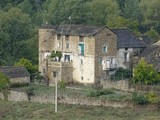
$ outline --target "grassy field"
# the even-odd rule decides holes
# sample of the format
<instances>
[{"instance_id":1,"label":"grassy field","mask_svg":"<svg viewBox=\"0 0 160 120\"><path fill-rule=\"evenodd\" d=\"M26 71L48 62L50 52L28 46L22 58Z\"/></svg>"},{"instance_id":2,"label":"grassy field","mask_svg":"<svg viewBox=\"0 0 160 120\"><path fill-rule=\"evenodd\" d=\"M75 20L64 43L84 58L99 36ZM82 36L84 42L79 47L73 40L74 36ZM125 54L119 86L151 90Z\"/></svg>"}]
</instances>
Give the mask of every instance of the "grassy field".
<instances>
[{"instance_id":1,"label":"grassy field","mask_svg":"<svg viewBox=\"0 0 160 120\"><path fill-rule=\"evenodd\" d=\"M35 103L17 102L9 102L1 101L0 99L0 120L159 120L160 118L160 109L152 107L143 107L127 108L123 108L103 107L96 107L88 106L70 105L58 105L58 113L55 114L54 111L54 105L50 104L39 104Z\"/></svg>"}]
</instances>

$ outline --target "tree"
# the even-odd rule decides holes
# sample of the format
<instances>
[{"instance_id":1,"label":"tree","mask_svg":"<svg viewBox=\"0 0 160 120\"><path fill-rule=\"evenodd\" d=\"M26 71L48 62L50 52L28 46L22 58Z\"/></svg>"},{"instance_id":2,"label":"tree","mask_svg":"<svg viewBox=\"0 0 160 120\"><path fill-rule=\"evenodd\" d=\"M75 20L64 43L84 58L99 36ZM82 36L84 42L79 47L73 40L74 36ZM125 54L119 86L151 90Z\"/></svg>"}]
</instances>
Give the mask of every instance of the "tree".
<instances>
[{"instance_id":1,"label":"tree","mask_svg":"<svg viewBox=\"0 0 160 120\"><path fill-rule=\"evenodd\" d=\"M15 63L15 66L22 66L26 68L31 75L32 78L32 74L33 76L37 71L37 67L33 65L31 61L27 59L23 58L19 59L19 61Z\"/></svg>"},{"instance_id":2,"label":"tree","mask_svg":"<svg viewBox=\"0 0 160 120\"><path fill-rule=\"evenodd\" d=\"M159 81L160 80L160 76L156 70L154 69L152 64L148 64L145 59L141 59L143 60L140 60L138 64L135 68L134 71L134 75L133 77L136 83L140 82L141 84L143 83L147 85L155 83Z\"/></svg>"},{"instance_id":3,"label":"tree","mask_svg":"<svg viewBox=\"0 0 160 120\"><path fill-rule=\"evenodd\" d=\"M2 92L4 96L4 99L7 100L8 98L8 96L10 84L9 78L2 73L0 71L0 92Z\"/></svg>"},{"instance_id":4,"label":"tree","mask_svg":"<svg viewBox=\"0 0 160 120\"><path fill-rule=\"evenodd\" d=\"M143 18L141 22L143 25L144 27L145 25L146 30L145 32L150 30L152 28L158 32L159 34L160 32L160 11L159 13L160 9L160 0L151 0L153 1L147 0L141 0L140 5L141 11L143 14Z\"/></svg>"},{"instance_id":5,"label":"tree","mask_svg":"<svg viewBox=\"0 0 160 120\"><path fill-rule=\"evenodd\" d=\"M108 22L107 21L113 20L115 17L119 16L119 11L117 2L112 0L101 0L101 2L98 0L92 0L91 5L91 13L93 16L92 24L97 25L104 25Z\"/></svg>"},{"instance_id":6,"label":"tree","mask_svg":"<svg viewBox=\"0 0 160 120\"><path fill-rule=\"evenodd\" d=\"M155 42L157 42L159 40L160 36L156 30L152 28L150 30L145 33L147 35L151 37L154 41Z\"/></svg>"},{"instance_id":7,"label":"tree","mask_svg":"<svg viewBox=\"0 0 160 120\"><path fill-rule=\"evenodd\" d=\"M125 0L125 4L122 14L125 18L128 18L132 20L136 20L140 21L142 19L142 15L140 10L139 1L140 0Z\"/></svg>"},{"instance_id":8,"label":"tree","mask_svg":"<svg viewBox=\"0 0 160 120\"><path fill-rule=\"evenodd\" d=\"M32 25L31 20L28 14L23 13L21 10L15 7L12 7L12 8L7 11L8 12L0 11L0 41L2 48L1 47L0 49L2 49L2 53L1 55L3 60L10 62L15 60L18 58L22 57L19 53L21 50L22 52L25 47L22 46L27 46L26 41L32 37L33 33L33 29Z\"/></svg>"}]
</instances>

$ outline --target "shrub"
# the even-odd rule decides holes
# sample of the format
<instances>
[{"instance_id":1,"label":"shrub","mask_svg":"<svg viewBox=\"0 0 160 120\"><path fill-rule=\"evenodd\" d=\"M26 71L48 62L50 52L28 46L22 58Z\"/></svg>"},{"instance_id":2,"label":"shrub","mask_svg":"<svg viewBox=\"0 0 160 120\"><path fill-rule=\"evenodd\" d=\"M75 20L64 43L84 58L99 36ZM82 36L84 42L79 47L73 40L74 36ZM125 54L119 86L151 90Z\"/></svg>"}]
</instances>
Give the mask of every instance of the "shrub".
<instances>
[{"instance_id":1,"label":"shrub","mask_svg":"<svg viewBox=\"0 0 160 120\"><path fill-rule=\"evenodd\" d=\"M12 83L11 86L11 88L21 87L28 86L30 84L28 83Z\"/></svg>"},{"instance_id":2,"label":"shrub","mask_svg":"<svg viewBox=\"0 0 160 120\"><path fill-rule=\"evenodd\" d=\"M110 89L98 89L100 90L91 91L88 96L91 97L96 97L104 95L113 94L114 94L114 91Z\"/></svg>"},{"instance_id":3,"label":"shrub","mask_svg":"<svg viewBox=\"0 0 160 120\"><path fill-rule=\"evenodd\" d=\"M89 93L90 94L86 96L90 97L96 97L97 95L96 91L92 91Z\"/></svg>"},{"instance_id":4,"label":"shrub","mask_svg":"<svg viewBox=\"0 0 160 120\"><path fill-rule=\"evenodd\" d=\"M66 86L64 81L62 79L60 82L59 80L59 84L58 82L60 89L65 89Z\"/></svg>"},{"instance_id":5,"label":"shrub","mask_svg":"<svg viewBox=\"0 0 160 120\"><path fill-rule=\"evenodd\" d=\"M29 96L34 95L34 88L30 86L30 88L29 86L26 90L26 94Z\"/></svg>"},{"instance_id":6,"label":"shrub","mask_svg":"<svg viewBox=\"0 0 160 120\"><path fill-rule=\"evenodd\" d=\"M149 102L145 94L134 92L132 95L132 100L137 104L141 105L145 105L149 103Z\"/></svg>"},{"instance_id":7,"label":"shrub","mask_svg":"<svg viewBox=\"0 0 160 120\"><path fill-rule=\"evenodd\" d=\"M131 70L128 69L118 68L114 74L112 75L111 76L111 80L120 80L124 79L131 78L132 73Z\"/></svg>"},{"instance_id":8,"label":"shrub","mask_svg":"<svg viewBox=\"0 0 160 120\"><path fill-rule=\"evenodd\" d=\"M150 92L146 94L146 97L149 102L150 103L155 104L160 102L160 99L157 94L153 93L154 92Z\"/></svg>"}]
</instances>

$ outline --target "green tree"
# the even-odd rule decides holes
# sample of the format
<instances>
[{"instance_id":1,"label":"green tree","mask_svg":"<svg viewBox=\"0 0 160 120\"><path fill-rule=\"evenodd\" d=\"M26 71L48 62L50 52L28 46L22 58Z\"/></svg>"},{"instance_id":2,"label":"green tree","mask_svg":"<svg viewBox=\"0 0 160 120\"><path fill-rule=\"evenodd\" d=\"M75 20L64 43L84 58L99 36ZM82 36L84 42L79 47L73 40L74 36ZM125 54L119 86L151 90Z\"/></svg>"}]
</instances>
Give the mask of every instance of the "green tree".
<instances>
[{"instance_id":1,"label":"green tree","mask_svg":"<svg viewBox=\"0 0 160 120\"><path fill-rule=\"evenodd\" d=\"M27 59L23 58L22 58L20 59L19 60L19 61L15 63L15 66L22 66L26 68L31 75L33 75L37 72L37 67L33 65L31 61ZM31 77L32 77L33 76L31 76Z\"/></svg>"},{"instance_id":2,"label":"green tree","mask_svg":"<svg viewBox=\"0 0 160 120\"><path fill-rule=\"evenodd\" d=\"M102 1L97 0L93 0L91 3L91 12L92 12L91 14L93 15L92 24L97 25L104 25L108 22L106 21L110 21L112 20L116 17L119 16L119 11L117 2L112 0L100 0Z\"/></svg>"},{"instance_id":3,"label":"green tree","mask_svg":"<svg viewBox=\"0 0 160 120\"><path fill-rule=\"evenodd\" d=\"M154 41L155 42L157 42L159 40L160 36L160 34L158 34L158 33L155 29L151 28L150 30L145 33L147 35L151 37Z\"/></svg>"},{"instance_id":4,"label":"green tree","mask_svg":"<svg viewBox=\"0 0 160 120\"><path fill-rule=\"evenodd\" d=\"M139 21L143 18L141 17L142 15L140 10L139 1L140 0L125 0L125 4L124 9L122 13L122 15L126 18L128 18L132 20L139 20Z\"/></svg>"},{"instance_id":5,"label":"green tree","mask_svg":"<svg viewBox=\"0 0 160 120\"><path fill-rule=\"evenodd\" d=\"M9 78L2 73L0 71L0 92L2 92L4 96L4 99L7 100L8 98L8 96L10 84Z\"/></svg>"},{"instance_id":6,"label":"green tree","mask_svg":"<svg viewBox=\"0 0 160 120\"><path fill-rule=\"evenodd\" d=\"M138 64L135 68L134 71L134 75L133 77L136 83L141 82L139 83L148 84L152 84L158 82L160 80L160 76L156 70L154 69L152 64L148 64L145 59L141 59L143 60L140 60Z\"/></svg>"},{"instance_id":7,"label":"green tree","mask_svg":"<svg viewBox=\"0 0 160 120\"><path fill-rule=\"evenodd\" d=\"M28 51L33 49L28 48L29 44L32 44L32 42L28 43L28 39L29 40L33 37L34 31L34 29L32 25L32 20L31 20L29 15L25 13L22 12L19 8L13 7L12 8L5 12L4 11L0 11L0 29L1 27L0 34L0 43L2 53L1 54L3 60L8 62L9 65L14 63L14 61L22 57L23 56L27 58L27 56L32 55L32 53L37 52L35 51L30 52L30 54L21 54L21 52L25 50L27 48ZM36 45L37 46L38 46L38 41ZM35 48L37 48L36 47L32 47Z\"/></svg>"}]
</instances>

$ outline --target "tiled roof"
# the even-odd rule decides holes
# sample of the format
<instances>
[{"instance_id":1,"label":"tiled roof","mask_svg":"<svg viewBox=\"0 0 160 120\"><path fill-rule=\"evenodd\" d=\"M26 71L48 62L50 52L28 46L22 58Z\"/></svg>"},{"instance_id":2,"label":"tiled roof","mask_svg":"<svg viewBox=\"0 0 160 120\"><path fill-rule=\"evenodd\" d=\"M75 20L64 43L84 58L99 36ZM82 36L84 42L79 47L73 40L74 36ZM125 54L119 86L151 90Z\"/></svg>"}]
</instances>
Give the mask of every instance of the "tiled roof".
<instances>
[{"instance_id":1,"label":"tiled roof","mask_svg":"<svg viewBox=\"0 0 160 120\"><path fill-rule=\"evenodd\" d=\"M8 66L7 66L3 67L0 67L0 72L4 73L7 77L12 78L22 77L26 77L30 76L30 75L27 70L23 67Z\"/></svg>"},{"instance_id":2,"label":"tiled roof","mask_svg":"<svg viewBox=\"0 0 160 120\"><path fill-rule=\"evenodd\" d=\"M104 28L106 27L97 27L93 26L79 25L70 24L72 25L65 24L67 25L52 26L54 25L44 25L40 28L47 29L55 29L57 34L69 35L73 35L86 36L91 36L97 33Z\"/></svg>"},{"instance_id":3,"label":"tiled roof","mask_svg":"<svg viewBox=\"0 0 160 120\"><path fill-rule=\"evenodd\" d=\"M145 43L149 45L153 44L153 41L150 37L146 36L140 36L139 39L144 41Z\"/></svg>"},{"instance_id":4,"label":"tiled roof","mask_svg":"<svg viewBox=\"0 0 160 120\"><path fill-rule=\"evenodd\" d=\"M153 64L156 69L160 72L160 61L159 63L160 59L160 41L159 41L155 43L145 49L141 55L141 57L143 57L151 64Z\"/></svg>"},{"instance_id":5,"label":"tiled roof","mask_svg":"<svg viewBox=\"0 0 160 120\"><path fill-rule=\"evenodd\" d=\"M112 29L112 30L117 36L117 47L120 48L127 48L125 47L130 48L142 48L147 46L146 43L145 43L142 41L136 38L136 37L132 32L127 29Z\"/></svg>"}]
</instances>

